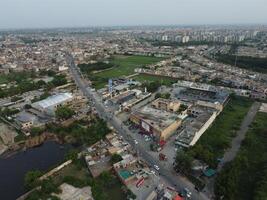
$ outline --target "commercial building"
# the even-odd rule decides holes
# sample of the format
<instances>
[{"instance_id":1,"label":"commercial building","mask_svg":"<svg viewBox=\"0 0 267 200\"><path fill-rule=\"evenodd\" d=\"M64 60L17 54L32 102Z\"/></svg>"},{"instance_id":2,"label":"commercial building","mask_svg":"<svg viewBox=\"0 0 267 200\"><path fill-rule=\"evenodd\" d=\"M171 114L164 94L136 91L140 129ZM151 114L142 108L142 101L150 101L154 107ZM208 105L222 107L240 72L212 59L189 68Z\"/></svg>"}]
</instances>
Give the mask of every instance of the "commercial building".
<instances>
[{"instance_id":1,"label":"commercial building","mask_svg":"<svg viewBox=\"0 0 267 200\"><path fill-rule=\"evenodd\" d=\"M57 107L65 105L73 101L73 95L70 93L58 93L60 94L53 95L43 100L36 102L31 105L32 107L33 108L43 113L45 113L49 115L54 115L55 111Z\"/></svg>"},{"instance_id":2,"label":"commercial building","mask_svg":"<svg viewBox=\"0 0 267 200\"><path fill-rule=\"evenodd\" d=\"M174 100L176 101L168 99L159 98L157 99L156 100L152 102L152 107L162 110L164 110L170 112L175 112L179 110L181 104L180 101Z\"/></svg>"},{"instance_id":3,"label":"commercial building","mask_svg":"<svg viewBox=\"0 0 267 200\"><path fill-rule=\"evenodd\" d=\"M218 114L220 111L216 109L199 105L194 106L190 107L192 108L188 108L188 114L193 118L190 118L190 123L186 125L186 126L179 134L176 139L176 145L178 145L186 148L195 145L196 143L205 131L209 128L216 118Z\"/></svg>"},{"instance_id":4,"label":"commercial building","mask_svg":"<svg viewBox=\"0 0 267 200\"><path fill-rule=\"evenodd\" d=\"M181 124L181 119L177 116L179 115L163 110L156 109L154 108L149 106L145 106L145 107L131 113L130 118L131 121L137 125L144 131L154 136L156 140L161 141L166 141L166 139L170 137L174 132Z\"/></svg>"}]
</instances>

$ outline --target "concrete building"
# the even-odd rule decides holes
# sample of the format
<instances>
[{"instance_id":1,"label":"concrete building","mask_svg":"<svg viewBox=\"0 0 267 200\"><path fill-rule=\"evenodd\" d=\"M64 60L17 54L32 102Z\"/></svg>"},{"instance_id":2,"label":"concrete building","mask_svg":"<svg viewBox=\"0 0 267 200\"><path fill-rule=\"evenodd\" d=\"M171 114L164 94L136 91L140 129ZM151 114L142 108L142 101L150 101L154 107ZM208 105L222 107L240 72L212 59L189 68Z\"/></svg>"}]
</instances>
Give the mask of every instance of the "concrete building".
<instances>
[{"instance_id":1,"label":"concrete building","mask_svg":"<svg viewBox=\"0 0 267 200\"><path fill-rule=\"evenodd\" d=\"M170 112L175 112L179 110L181 104L180 101L167 99L160 98L156 99L156 100L152 102L152 107L162 110L164 110Z\"/></svg>"},{"instance_id":2,"label":"concrete building","mask_svg":"<svg viewBox=\"0 0 267 200\"><path fill-rule=\"evenodd\" d=\"M160 110L147 106L144 107L131 113L130 118L131 121L137 125L144 131L152 135L159 141L166 141L166 139L170 137L174 132L181 124L181 120L176 114L162 110Z\"/></svg>"},{"instance_id":3,"label":"concrete building","mask_svg":"<svg viewBox=\"0 0 267 200\"><path fill-rule=\"evenodd\" d=\"M192 118L190 122L179 134L176 139L176 145L182 146L188 148L186 147L194 146L199 139L205 131L209 128L216 118L219 112L219 111L213 108L197 105L189 108L188 109L188 113Z\"/></svg>"}]
</instances>

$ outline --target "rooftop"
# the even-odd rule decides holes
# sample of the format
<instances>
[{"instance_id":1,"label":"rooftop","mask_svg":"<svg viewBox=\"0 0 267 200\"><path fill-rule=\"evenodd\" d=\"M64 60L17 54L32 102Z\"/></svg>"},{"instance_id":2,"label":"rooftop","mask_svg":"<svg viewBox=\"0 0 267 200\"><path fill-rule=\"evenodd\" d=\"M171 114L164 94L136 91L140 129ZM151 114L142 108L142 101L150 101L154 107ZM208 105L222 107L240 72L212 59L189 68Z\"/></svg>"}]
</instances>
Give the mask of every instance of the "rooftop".
<instances>
[{"instance_id":1,"label":"rooftop","mask_svg":"<svg viewBox=\"0 0 267 200\"><path fill-rule=\"evenodd\" d=\"M155 128L159 130L163 130L179 119L177 115L176 114L161 110L155 109L151 107L147 106L146 106L135 112L132 114L140 117L146 122Z\"/></svg>"},{"instance_id":2,"label":"rooftop","mask_svg":"<svg viewBox=\"0 0 267 200\"><path fill-rule=\"evenodd\" d=\"M36 102L32 104L33 107L37 107L43 109L45 109L51 107L51 106L55 106L69 100L73 98L72 94L70 93L58 93L60 94L53 95L43 100Z\"/></svg>"}]
</instances>

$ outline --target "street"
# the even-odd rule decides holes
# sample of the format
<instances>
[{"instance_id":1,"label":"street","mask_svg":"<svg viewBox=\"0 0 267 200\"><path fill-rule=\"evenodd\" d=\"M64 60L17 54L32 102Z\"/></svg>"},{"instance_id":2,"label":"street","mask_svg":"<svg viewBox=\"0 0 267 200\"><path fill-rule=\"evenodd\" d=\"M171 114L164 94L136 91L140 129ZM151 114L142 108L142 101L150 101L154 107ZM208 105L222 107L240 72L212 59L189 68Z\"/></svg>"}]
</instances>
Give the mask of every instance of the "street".
<instances>
[{"instance_id":1,"label":"street","mask_svg":"<svg viewBox=\"0 0 267 200\"><path fill-rule=\"evenodd\" d=\"M134 139L132 137L133 133L114 115L106 110L105 106L103 104L99 95L88 86L84 82L82 76L76 66L73 58L70 53L66 53L67 61L70 67L70 71L78 87L83 93L85 96L94 102L94 105L100 117L104 119L114 127L117 131L134 149L142 159L148 163L150 167L155 166L153 165L158 165L160 169L158 171L162 179L166 182L171 186L175 188L179 191L186 187L192 192L192 199L197 200L203 200L209 199L205 194L197 192L192 184L184 178L176 174L173 170L167 169L165 167L158 159L156 159L149 154L146 149L145 149L140 145L134 143Z\"/></svg>"}]
</instances>

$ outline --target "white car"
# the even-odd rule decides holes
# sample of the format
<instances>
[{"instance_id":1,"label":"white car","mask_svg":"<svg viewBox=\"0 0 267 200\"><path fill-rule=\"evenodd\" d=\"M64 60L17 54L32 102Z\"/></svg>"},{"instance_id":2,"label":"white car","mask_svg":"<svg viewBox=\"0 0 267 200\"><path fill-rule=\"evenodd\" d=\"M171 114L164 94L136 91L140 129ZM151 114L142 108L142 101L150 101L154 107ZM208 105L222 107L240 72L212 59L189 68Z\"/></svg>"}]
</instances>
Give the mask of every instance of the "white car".
<instances>
[{"instance_id":1,"label":"white car","mask_svg":"<svg viewBox=\"0 0 267 200\"><path fill-rule=\"evenodd\" d=\"M154 165L154 167L158 172L160 169L158 165Z\"/></svg>"},{"instance_id":2,"label":"white car","mask_svg":"<svg viewBox=\"0 0 267 200\"><path fill-rule=\"evenodd\" d=\"M151 174L155 175L157 173L153 170L151 170Z\"/></svg>"},{"instance_id":3,"label":"white car","mask_svg":"<svg viewBox=\"0 0 267 200\"><path fill-rule=\"evenodd\" d=\"M137 139L136 141L135 139L134 142L137 146L138 142Z\"/></svg>"}]
</instances>

